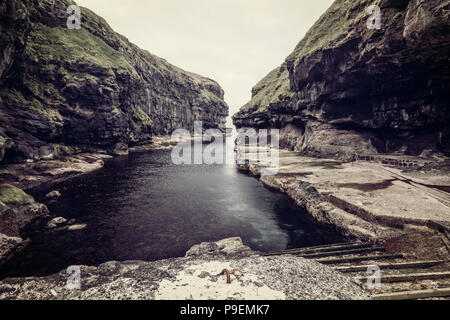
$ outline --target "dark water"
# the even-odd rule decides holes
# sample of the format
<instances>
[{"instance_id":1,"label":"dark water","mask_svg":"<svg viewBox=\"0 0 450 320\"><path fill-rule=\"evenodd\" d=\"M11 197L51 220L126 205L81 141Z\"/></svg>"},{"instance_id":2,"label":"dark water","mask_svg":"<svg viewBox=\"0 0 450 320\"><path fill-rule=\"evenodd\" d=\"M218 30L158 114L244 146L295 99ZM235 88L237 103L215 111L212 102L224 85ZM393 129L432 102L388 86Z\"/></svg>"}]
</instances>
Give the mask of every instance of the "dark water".
<instances>
[{"instance_id":1,"label":"dark water","mask_svg":"<svg viewBox=\"0 0 450 320\"><path fill-rule=\"evenodd\" d=\"M103 169L58 185L52 188L60 190L63 195L59 201L48 205L53 216L62 216L69 220L74 218L77 224L86 224L85 229L72 231L55 231L44 227L47 220L23 234L33 240L27 248L2 268L0 277L13 276L45 275L55 273L71 265L94 265L113 260L153 260L182 256L193 245L201 242L219 240L224 238L238 236L253 249L261 251L279 250L287 248L325 244L342 240L341 236L334 230L313 223L304 212L299 211L287 196L267 189L256 179L240 173L232 165L220 165L178 166L171 163L170 152L164 151L138 153L108 161Z\"/></svg>"}]
</instances>

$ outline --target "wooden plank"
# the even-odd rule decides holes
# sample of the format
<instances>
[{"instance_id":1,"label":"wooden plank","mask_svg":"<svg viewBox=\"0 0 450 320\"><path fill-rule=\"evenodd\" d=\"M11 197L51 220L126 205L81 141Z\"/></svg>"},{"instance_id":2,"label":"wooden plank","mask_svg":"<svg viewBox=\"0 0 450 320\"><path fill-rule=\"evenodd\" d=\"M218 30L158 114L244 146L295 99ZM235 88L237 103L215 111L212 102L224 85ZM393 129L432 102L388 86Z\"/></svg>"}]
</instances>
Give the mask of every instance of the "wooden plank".
<instances>
[{"instance_id":1,"label":"wooden plank","mask_svg":"<svg viewBox=\"0 0 450 320\"><path fill-rule=\"evenodd\" d=\"M307 247L295 248L287 249L278 251L268 252L269 253L285 252L301 250L311 250L323 248L338 246L344 245L348 245L353 244L360 243L362 242L355 241L353 242L346 242L338 243L323 245Z\"/></svg>"},{"instance_id":2,"label":"wooden plank","mask_svg":"<svg viewBox=\"0 0 450 320\"><path fill-rule=\"evenodd\" d=\"M299 248L287 249L288 251L291 250L299 250L297 249L306 250L313 250L327 248L332 248L337 246L352 245L356 244L360 244L363 242L357 241L350 241L352 242L347 242L335 243L323 245L307 247Z\"/></svg>"},{"instance_id":3,"label":"wooden plank","mask_svg":"<svg viewBox=\"0 0 450 320\"><path fill-rule=\"evenodd\" d=\"M355 244L345 245L329 247L315 249L303 250L299 251L302 253L314 253L325 252L338 251L346 249L357 249L368 248L372 246L372 244L370 243L359 243Z\"/></svg>"},{"instance_id":4,"label":"wooden plank","mask_svg":"<svg viewBox=\"0 0 450 320\"><path fill-rule=\"evenodd\" d=\"M443 279L450 278L450 272L430 272L428 273L417 273L407 274L387 275L381 276L381 282L383 283L404 282L420 280L424 280ZM355 277L355 280L363 282L367 281L369 277L366 276L362 277Z\"/></svg>"},{"instance_id":5,"label":"wooden plank","mask_svg":"<svg viewBox=\"0 0 450 320\"><path fill-rule=\"evenodd\" d=\"M427 224L428 226L435 229L439 231L441 230L448 234L450 234L450 223L446 222L441 222L430 220Z\"/></svg>"},{"instance_id":6,"label":"wooden plank","mask_svg":"<svg viewBox=\"0 0 450 320\"><path fill-rule=\"evenodd\" d=\"M341 249L354 248L366 248L371 246L373 244L367 243L356 242L352 243L349 243L329 245L325 246L311 247L288 249L279 251L263 253L261 254L265 256L278 255L288 254L305 253L325 252L330 251L337 251Z\"/></svg>"},{"instance_id":7,"label":"wooden plank","mask_svg":"<svg viewBox=\"0 0 450 320\"><path fill-rule=\"evenodd\" d=\"M398 292L392 293L378 294L371 296L375 300L403 300L420 299L438 297L446 297L450 296L450 288L441 288L437 289L422 290L410 291Z\"/></svg>"},{"instance_id":8,"label":"wooden plank","mask_svg":"<svg viewBox=\"0 0 450 320\"><path fill-rule=\"evenodd\" d=\"M386 269L396 269L419 268L425 268L437 265L446 262L445 260L428 260L424 261L403 262L399 263L390 263L376 264L381 270ZM351 272L355 272L366 271L370 265L364 265L360 266L337 267L336 266L335 270L345 273Z\"/></svg>"},{"instance_id":9,"label":"wooden plank","mask_svg":"<svg viewBox=\"0 0 450 320\"><path fill-rule=\"evenodd\" d=\"M384 247L375 247L373 248L354 249L339 251L324 252L309 254L295 254L297 255L308 259L324 257L337 256L356 254L368 252L382 251L386 251Z\"/></svg>"},{"instance_id":10,"label":"wooden plank","mask_svg":"<svg viewBox=\"0 0 450 320\"><path fill-rule=\"evenodd\" d=\"M341 258L331 259L317 259L316 261L323 264L337 264L351 262L355 262L371 260L388 259L403 258L403 254L387 254L385 255L373 255L354 257Z\"/></svg>"}]
</instances>

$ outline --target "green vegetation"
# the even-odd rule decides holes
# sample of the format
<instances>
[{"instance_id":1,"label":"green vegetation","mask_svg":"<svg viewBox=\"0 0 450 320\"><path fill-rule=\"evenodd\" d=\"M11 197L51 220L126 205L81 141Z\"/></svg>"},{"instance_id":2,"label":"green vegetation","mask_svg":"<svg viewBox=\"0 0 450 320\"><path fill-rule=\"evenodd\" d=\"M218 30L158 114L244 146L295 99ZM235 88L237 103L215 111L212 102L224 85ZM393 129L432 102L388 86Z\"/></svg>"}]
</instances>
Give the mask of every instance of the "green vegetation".
<instances>
[{"instance_id":1,"label":"green vegetation","mask_svg":"<svg viewBox=\"0 0 450 320\"><path fill-rule=\"evenodd\" d=\"M60 68L58 71L59 74L63 76L63 80L65 84L77 84L87 82L95 84L101 83L99 78L88 73L74 72L69 72L64 69L65 68Z\"/></svg>"},{"instance_id":2,"label":"green vegetation","mask_svg":"<svg viewBox=\"0 0 450 320\"><path fill-rule=\"evenodd\" d=\"M284 65L281 67L277 68L271 72L256 85L252 90L256 93L252 100L240 109L243 112L266 112L271 104L283 101L289 101L293 94L290 88L289 73Z\"/></svg>"},{"instance_id":3,"label":"green vegetation","mask_svg":"<svg viewBox=\"0 0 450 320\"><path fill-rule=\"evenodd\" d=\"M34 198L32 198L32 197L20 189L10 185L7 185L3 184L5 185L0 185L0 205L3 206L19 206L27 203Z\"/></svg>"},{"instance_id":4,"label":"green vegetation","mask_svg":"<svg viewBox=\"0 0 450 320\"><path fill-rule=\"evenodd\" d=\"M18 107L23 109L32 111L48 119L51 123L58 122L62 122L62 117L57 110L51 107L46 107L37 99L33 97L29 99L25 98L23 94L19 91L15 89L9 89L11 90L6 90L0 93L0 96L7 102Z\"/></svg>"},{"instance_id":5,"label":"green vegetation","mask_svg":"<svg viewBox=\"0 0 450 320\"><path fill-rule=\"evenodd\" d=\"M326 11L306 34L297 46L294 51L286 60L292 61L296 64L304 57L316 51L337 45L349 35L355 25L361 22L363 18L367 16L366 9L369 5L375 5L379 4L380 0L371 1L367 0L353 1L355 0L335 0L331 7Z\"/></svg>"},{"instance_id":6,"label":"green vegetation","mask_svg":"<svg viewBox=\"0 0 450 320\"><path fill-rule=\"evenodd\" d=\"M143 132L144 128L148 128L152 126L152 121L148 115L139 107L133 112L132 122L135 129L139 132Z\"/></svg>"},{"instance_id":7,"label":"green vegetation","mask_svg":"<svg viewBox=\"0 0 450 320\"><path fill-rule=\"evenodd\" d=\"M204 102L206 104L214 103L219 105L223 104L223 100L221 99L212 92L207 90L208 89L202 89L200 92L199 97L200 101Z\"/></svg>"},{"instance_id":8,"label":"green vegetation","mask_svg":"<svg viewBox=\"0 0 450 320\"><path fill-rule=\"evenodd\" d=\"M371 1L367 0L356 1L352 0L335 0L331 7L326 11L306 34L286 61L292 63L297 64L305 57L319 50L339 45L352 31L354 26L362 21L367 15L365 9L370 5L374 5L379 4L380 0ZM241 108L240 113L266 113L271 104L285 101L289 101L293 94L290 88L289 72L284 64L280 67L272 71L253 88L255 94L249 102Z\"/></svg>"},{"instance_id":9,"label":"green vegetation","mask_svg":"<svg viewBox=\"0 0 450 320\"><path fill-rule=\"evenodd\" d=\"M111 28L105 19L101 17L96 14L91 10L85 7L80 7L82 14L82 19L83 27L88 29L95 30L99 30L104 29L107 33L111 34L115 34L114 30Z\"/></svg>"},{"instance_id":10,"label":"green vegetation","mask_svg":"<svg viewBox=\"0 0 450 320\"><path fill-rule=\"evenodd\" d=\"M90 33L85 27L79 30L73 30L62 27L49 27L39 23L33 25L33 30L29 37L26 52L31 59L44 65L44 70L52 67L46 67L52 65L56 62L67 64L76 64L95 67L99 71L103 70L108 72L108 69L116 69L128 73L134 77L138 77L137 73L127 60L123 54L115 50L99 38Z\"/></svg>"}]
</instances>

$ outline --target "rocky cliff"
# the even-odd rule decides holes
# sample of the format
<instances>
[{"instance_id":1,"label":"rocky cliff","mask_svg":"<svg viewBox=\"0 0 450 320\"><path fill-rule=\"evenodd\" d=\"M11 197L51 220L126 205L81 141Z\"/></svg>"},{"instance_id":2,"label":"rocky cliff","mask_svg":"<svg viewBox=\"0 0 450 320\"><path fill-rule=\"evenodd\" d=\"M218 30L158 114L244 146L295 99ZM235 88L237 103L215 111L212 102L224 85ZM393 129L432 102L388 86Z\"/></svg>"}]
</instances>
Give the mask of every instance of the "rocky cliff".
<instances>
[{"instance_id":1,"label":"rocky cliff","mask_svg":"<svg viewBox=\"0 0 450 320\"><path fill-rule=\"evenodd\" d=\"M253 88L251 100L233 118L236 127L281 128L281 143L285 146L308 155L344 158L381 153L394 153L416 155L438 152L450 155L450 98L450 66L448 58L450 51L449 16L450 0L336 0L314 25L282 65L270 73ZM372 5L378 5L381 11L381 30L368 28L367 21L373 15L366 10Z\"/></svg>"},{"instance_id":2,"label":"rocky cliff","mask_svg":"<svg viewBox=\"0 0 450 320\"><path fill-rule=\"evenodd\" d=\"M69 15L66 11L72 1L36 0L8 0L0 2L0 162L6 163L53 158L83 152L105 152L114 154L128 151L128 147L148 142L152 135L169 134L176 128L192 129L194 120L202 120L206 128L224 127L228 109L223 99L224 92L217 83L207 78L181 70L166 61L139 48L112 30L106 21L88 9L81 7L81 29L68 29L66 25Z\"/></svg>"}]
</instances>

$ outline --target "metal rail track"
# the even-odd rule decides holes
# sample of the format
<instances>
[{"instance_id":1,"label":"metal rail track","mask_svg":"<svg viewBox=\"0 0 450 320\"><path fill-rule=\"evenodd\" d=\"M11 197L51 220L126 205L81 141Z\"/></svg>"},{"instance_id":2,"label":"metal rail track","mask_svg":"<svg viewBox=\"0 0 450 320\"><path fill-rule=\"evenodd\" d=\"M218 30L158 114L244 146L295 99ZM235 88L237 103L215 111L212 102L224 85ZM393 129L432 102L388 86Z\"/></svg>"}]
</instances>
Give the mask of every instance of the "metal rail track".
<instances>
[{"instance_id":1,"label":"metal rail track","mask_svg":"<svg viewBox=\"0 0 450 320\"><path fill-rule=\"evenodd\" d=\"M320 263L328 265L334 269L351 277L357 282L366 282L370 277L367 273L369 267L377 266L383 273L381 279L383 287L383 292L377 292L372 295L373 299L382 300L423 299L435 298L450 297L450 276L449 260L443 260L406 261L404 255L400 253L390 254L385 252L385 247L376 246L368 242L353 241L349 242L302 248L295 248L273 252L261 253L265 256L291 255L314 260ZM429 281L432 280L437 281L439 288L422 290L412 290L414 284L419 284L423 281ZM407 288L410 283L410 290L400 291L392 286L398 283L405 283ZM424 270L424 272L418 272L418 270ZM393 271L397 273L388 273Z\"/></svg>"}]
</instances>

